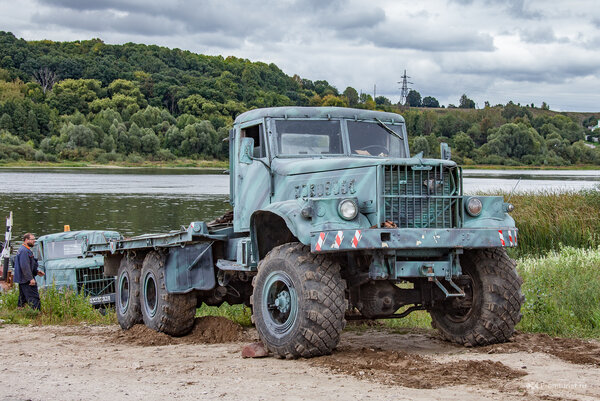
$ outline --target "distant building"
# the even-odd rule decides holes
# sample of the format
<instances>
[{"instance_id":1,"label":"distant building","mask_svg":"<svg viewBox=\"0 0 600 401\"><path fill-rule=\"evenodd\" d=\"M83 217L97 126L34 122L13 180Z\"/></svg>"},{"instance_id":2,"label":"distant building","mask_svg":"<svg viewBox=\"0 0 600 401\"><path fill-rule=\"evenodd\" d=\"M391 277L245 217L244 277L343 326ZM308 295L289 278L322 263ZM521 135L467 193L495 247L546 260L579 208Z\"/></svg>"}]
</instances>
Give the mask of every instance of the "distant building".
<instances>
[{"instance_id":1,"label":"distant building","mask_svg":"<svg viewBox=\"0 0 600 401\"><path fill-rule=\"evenodd\" d=\"M600 120L598 120L596 125L594 126L588 126L587 128L591 131L598 129L600 129Z\"/></svg>"}]
</instances>

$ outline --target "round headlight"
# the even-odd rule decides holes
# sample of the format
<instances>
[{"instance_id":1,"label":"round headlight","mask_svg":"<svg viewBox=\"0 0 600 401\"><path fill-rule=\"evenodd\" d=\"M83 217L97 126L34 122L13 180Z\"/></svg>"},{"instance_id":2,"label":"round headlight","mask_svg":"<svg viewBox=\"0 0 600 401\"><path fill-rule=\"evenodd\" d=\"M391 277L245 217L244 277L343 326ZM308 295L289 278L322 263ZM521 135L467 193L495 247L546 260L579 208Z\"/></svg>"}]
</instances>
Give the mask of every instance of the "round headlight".
<instances>
[{"instance_id":1,"label":"round headlight","mask_svg":"<svg viewBox=\"0 0 600 401\"><path fill-rule=\"evenodd\" d=\"M470 198L469 198L466 205L466 209L469 214L474 217L478 216L481 213L482 209L482 203L480 199L474 197Z\"/></svg>"},{"instance_id":2,"label":"round headlight","mask_svg":"<svg viewBox=\"0 0 600 401\"><path fill-rule=\"evenodd\" d=\"M349 199L344 199L339 204L338 211L341 217L347 220L351 220L355 218L358 213L358 209L357 205L353 200Z\"/></svg>"}]
</instances>

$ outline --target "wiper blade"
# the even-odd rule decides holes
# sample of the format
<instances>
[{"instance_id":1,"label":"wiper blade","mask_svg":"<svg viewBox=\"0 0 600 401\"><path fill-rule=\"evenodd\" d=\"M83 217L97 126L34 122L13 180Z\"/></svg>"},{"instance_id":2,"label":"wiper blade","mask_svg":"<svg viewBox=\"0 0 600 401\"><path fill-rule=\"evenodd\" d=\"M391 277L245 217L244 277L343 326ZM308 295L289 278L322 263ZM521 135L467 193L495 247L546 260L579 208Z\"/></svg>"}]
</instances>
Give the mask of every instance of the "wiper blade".
<instances>
[{"instance_id":1,"label":"wiper blade","mask_svg":"<svg viewBox=\"0 0 600 401\"><path fill-rule=\"evenodd\" d=\"M403 137L387 126L380 120L378 118L374 118L375 120L376 122L377 120L378 125L385 129L386 131L395 136L401 140L403 140Z\"/></svg>"}]
</instances>

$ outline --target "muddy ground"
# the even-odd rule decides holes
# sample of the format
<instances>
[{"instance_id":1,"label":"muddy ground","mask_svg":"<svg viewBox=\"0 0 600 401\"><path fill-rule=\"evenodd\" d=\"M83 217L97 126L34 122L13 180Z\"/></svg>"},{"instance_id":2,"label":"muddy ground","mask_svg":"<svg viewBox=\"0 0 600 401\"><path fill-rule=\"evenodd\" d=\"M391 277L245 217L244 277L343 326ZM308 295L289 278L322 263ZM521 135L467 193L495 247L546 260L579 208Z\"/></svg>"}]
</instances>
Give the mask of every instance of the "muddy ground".
<instances>
[{"instance_id":1,"label":"muddy ground","mask_svg":"<svg viewBox=\"0 0 600 401\"><path fill-rule=\"evenodd\" d=\"M517 334L511 343L470 349L443 342L437 338L435 331L421 330L398 334L381 327L352 327L344 332L339 347L332 355L308 360L289 361L272 358L241 359L241 350L244 345L257 340L254 329L245 330L223 317L198 318L191 334L180 338L173 338L138 325L126 332L115 326L28 327L8 325L0 326L0 400L161 400L166 399L189 400L427 400L431 399L452 400L596 400L600 398L600 342L553 338L543 335Z\"/></svg>"}]
</instances>

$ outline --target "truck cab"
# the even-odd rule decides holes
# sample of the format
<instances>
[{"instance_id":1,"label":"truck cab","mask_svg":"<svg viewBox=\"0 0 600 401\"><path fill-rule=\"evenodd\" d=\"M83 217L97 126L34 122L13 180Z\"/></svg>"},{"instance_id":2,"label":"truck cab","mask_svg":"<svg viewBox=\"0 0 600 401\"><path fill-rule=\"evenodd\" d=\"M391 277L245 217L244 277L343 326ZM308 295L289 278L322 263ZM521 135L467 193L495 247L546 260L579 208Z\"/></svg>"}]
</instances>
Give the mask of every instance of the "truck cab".
<instances>
[{"instance_id":1,"label":"truck cab","mask_svg":"<svg viewBox=\"0 0 600 401\"><path fill-rule=\"evenodd\" d=\"M50 234L39 237L33 249L34 255L38 260L40 270L45 271L45 276L36 278L39 288L54 286L58 288L70 288L89 297L90 303L95 306L114 304L115 300L115 282L114 277L106 277L103 273L103 258L99 256L84 256L84 246L89 241L95 242L121 238L119 233L112 231L72 231Z\"/></svg>"},{"instance_id":2,"label":"truck cab","mask_svg":"<svg viewBox=\"0 0 600 401\"><path fill-rule=\"evenodd\" d=\"M447 253L448 257L466 247L515 246L517 237L514 221L507 212L512 207L500 197L464 196L462 186L462 170L450 159L448 147L443 147L446 156L441 159L424 159L422 155L410 156L404 119L399 114L333 107L329 108L277 108L253 110L239 116L231 133L230 168L232 172L231 200L234 210L234 232L249 232L254 245L250 259L258 262L273 247L292 238L311 247L312 252L325 253L379 249L382 253L378 263L387 263L382 259L396 257L400 252L434 248ZM459 267L434 265L435 277L442 271L460 273ZM269 231L258 228L281 226L279 235L273 237Z\"/></svg>"}]
</instances>

